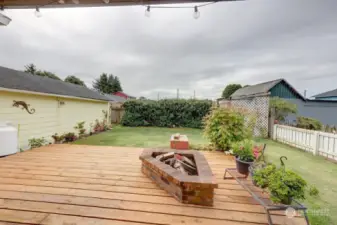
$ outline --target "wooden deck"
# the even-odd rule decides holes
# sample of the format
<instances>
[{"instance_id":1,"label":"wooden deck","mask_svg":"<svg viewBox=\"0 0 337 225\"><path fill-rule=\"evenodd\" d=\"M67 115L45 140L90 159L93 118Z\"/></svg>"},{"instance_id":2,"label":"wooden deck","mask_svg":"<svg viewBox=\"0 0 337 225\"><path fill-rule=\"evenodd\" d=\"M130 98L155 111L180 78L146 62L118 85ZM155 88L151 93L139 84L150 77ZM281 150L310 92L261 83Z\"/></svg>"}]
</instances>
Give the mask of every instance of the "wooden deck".
<instances>
[{"instance_id":1,"label":"wooden deck","mask_svg":"<svg viewBox=\"0 0 337 225\"><path fill-rule=\"evenodd\" d=\"M140 172L141 161L137 158L143 149L137 148L109 147L66 145L52 145L10 156L0 159L0 225L19 224L74 225L104 225L108 224L121 225L162 224L175 224L188 225L192 224L205 225L244 225L267 224L267 219L263 208L257 204L242 187L233 180L223 180L224 168L233 167L234 163L221 153L209 152L203 152L219 182L219 187L216 191L214 207L207 207L181 204L158 187ZM303 224L303 218L288 219L282 214L272 216L276 224Z\"/></svg>"}]
</instances>

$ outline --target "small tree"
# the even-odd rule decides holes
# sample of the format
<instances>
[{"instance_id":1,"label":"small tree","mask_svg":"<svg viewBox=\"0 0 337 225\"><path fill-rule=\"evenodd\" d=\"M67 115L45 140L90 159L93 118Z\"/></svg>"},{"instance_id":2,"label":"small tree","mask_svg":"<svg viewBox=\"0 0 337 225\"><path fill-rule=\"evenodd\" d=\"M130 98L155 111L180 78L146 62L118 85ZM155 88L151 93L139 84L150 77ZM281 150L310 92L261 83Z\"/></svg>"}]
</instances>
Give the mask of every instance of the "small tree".
<instances>
[{"instance_id":1,"label":"small tree","mask_svg":"<svg viewBox=\"0 0 337 225\"><path fill-rule=\"evenodd\" d=\"M297 112L297 105L288 101L285 100L278 97L272 97L270 100L269 104L269 108L272 109L274 109L275 113L275 119L280 121L284 121L286 116L291 113L296 114Z\"/></svg>"},{"instance_id":2,"label":"small tree","mask_svg":"<svg viewBox=\"0 0 337 225\"><path fill-rule=\"evenodd\" d=\"M82 86L86 87L85 83L80 79L77 77L73 75L71 76L67 76L64 81L70 83L71 83Z\"/></svg>"},{"instance_id":3,"label":"small tree","mask_svg":"<svg viewBox=\"0 0 337 225\"><path fill-rule=\"evenodd\" d=\"M241 88L242 88L241 84L230 84L226 86L222 93L222 97L227 99L237 90Z\"/></svg>"},{"instance_id":4,"label":"small tree","mask_svg":"<svg viewBox=\"0 0 337 225\"><path fill-rule=\"evenodd\" d=\"M248 133L247 129L245 125L245 117L244 113L240 112L239 110L232 108L214 108L209 115L204 118L204 134L211 142L217 149L227 151L225 150L229 150L233 143L244 140L247 137Z\"/></svg>"},{"instance_id":5,"label":"small tree","mask_svg":"<svg viewBox=\"0 0 337 225\"><path fill-rule=\"evenodd\" d=\"M29 73L33 75L36 75L34 74L38 71L37 70L35 65L31 63L31 64L26 65L25 68L24 72Z\"/></svg>"}]
</instances>

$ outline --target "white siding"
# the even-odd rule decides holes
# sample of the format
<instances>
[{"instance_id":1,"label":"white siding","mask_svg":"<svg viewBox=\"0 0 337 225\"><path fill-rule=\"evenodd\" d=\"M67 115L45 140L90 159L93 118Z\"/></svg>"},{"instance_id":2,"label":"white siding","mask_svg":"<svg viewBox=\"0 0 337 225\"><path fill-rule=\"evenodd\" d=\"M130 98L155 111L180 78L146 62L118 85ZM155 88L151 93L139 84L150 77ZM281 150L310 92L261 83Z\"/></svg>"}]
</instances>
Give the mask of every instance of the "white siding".
<instances>
[{"instance_id":1,"label":"white siding","mask_svg":"<svg viewBox=\"0 0 337 225\"><path fill-rule=\"evenodd\" d=\"M0 122L10 122L18 126L19 130L19 136L20 148L24 149L28 149L28 139L32 138L45 137L48 141L52 142L51 136L55 133L61 134L67 132L75 132L74 127L77 122L84 121L87 123L85 125L88 132L90 128L89 124L93 122L97 119L102 120L103 116L102 110L108 110L108 103L103 101L94 101L78 99L60 98L59 97L47 96L0 91ZM23 101L30 105L30 108L34 108L36 113L30 114L25 110L12 106L14 101ZM63 105L59 104L60 101L64 101Z\"/></svg>"}]
</instances>

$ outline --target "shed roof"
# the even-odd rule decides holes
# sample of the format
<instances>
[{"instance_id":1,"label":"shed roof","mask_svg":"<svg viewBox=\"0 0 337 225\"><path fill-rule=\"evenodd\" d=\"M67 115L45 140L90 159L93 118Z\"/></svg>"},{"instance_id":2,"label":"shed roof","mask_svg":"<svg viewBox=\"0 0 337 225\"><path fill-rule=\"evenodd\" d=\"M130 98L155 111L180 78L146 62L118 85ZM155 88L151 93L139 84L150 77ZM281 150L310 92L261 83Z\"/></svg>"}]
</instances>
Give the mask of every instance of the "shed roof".
<instances>
[{"instance_id":1,"label":"shed roof","mask_svg":"<svg viewBox=\"0 0 337 225\"><path fill-rule=\"evenodd\" d=\"M249 86L244 87L239 89L232 94L231 97L234 98L240 97L253 96L267 94L271 88L272 88L277 84L283 80L284 79L277 79L279 80L275 80L257 84Z\"/></svg>"},{"instance_id":2,"label":"shed roof","mask_svg":"<svg viewBox=\"0 0 337 225\"><path fill-rule=\"evenodd\" d=\"M74 97L78 97L82 98L100 100L109 101L110 99L103 95L86 87L69 83L62 81L53 79L46 77L32 75L24 72L0 66L0 88L12 89L19 90L50 94L67 96Z\"/></svg>"},{"instance_id":3,"label":"shed roof","mask_svg":"<svg viewBox=\"0 0 337 225\"><path fill-rule=\"evenodd\" d=\"M297 95L302 99L305 100L305 98L292 86L284 79L276 79L278 80L274 80L266 82L260 83L253 85L244 87L239 89L230 96L232 98L241 98L248 97L265 95L269 94L270 90L278 84L282 82L292 90Z\"/></svg>"},{"instance_id":4,"label":"shed roof","mask_svg":"<svg viewBox=\"0 0 337 225\"><path fill-rule=\"evenodd\" d=\"M312 96L316 98L331 97L337 97L337 89L336 89L329 91Z\"/></svg>"}]
</instances>

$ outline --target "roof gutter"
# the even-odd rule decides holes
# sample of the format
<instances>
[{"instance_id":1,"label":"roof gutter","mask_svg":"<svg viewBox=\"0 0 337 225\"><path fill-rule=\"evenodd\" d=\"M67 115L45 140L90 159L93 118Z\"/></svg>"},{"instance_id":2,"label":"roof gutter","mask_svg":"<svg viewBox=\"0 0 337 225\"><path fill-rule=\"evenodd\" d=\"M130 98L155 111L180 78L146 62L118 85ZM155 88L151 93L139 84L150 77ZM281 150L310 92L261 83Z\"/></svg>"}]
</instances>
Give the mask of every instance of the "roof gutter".
<instances>
[{"instance_id":1,"label":"roof gutter","mask_svg":"<svg viewBox=\"0 0 337 225\"><path fill-rule=\"evenodd\" d=\"M73 99L82 100L98 102L109 102L109 100L102 100L96 99L84 98L72 96L60 95L55 94L51 94L39 92L29 91L16 89L12 89L4 88L0 87L0 91L3 91L15 93L22 93L34 95L39 95L51 97L59 97L69 99Z\"/></svg>"}]
</instances>

